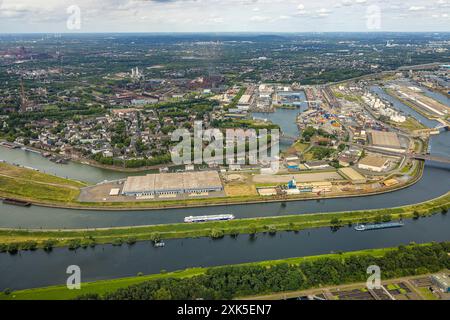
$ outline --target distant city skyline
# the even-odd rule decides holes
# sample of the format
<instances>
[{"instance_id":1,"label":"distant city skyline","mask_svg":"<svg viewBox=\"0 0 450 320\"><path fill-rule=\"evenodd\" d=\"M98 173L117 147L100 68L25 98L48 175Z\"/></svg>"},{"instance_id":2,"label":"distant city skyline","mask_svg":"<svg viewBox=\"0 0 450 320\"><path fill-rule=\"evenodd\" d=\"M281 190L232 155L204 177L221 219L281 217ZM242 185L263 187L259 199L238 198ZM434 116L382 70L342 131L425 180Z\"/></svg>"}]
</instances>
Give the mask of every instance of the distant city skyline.
<instances>
[{"instance_id":1,"label":"distant city skyline","mask_svg":"<svg viewBox=\"0 0 450 320\"><path fill-rule=\"evenodd\" d=\"M348 32L381 32L385 31L402 32L432 31L439 32L450 31L449 15L450 9L450 0L413 0L409 1L387 0L304 0L297 1L287 0L169 0L0 0L0 33L48 32L53 33L80 32L88 33L95 32L331 32L335 31Z\"/></svg>"}]
</instances>

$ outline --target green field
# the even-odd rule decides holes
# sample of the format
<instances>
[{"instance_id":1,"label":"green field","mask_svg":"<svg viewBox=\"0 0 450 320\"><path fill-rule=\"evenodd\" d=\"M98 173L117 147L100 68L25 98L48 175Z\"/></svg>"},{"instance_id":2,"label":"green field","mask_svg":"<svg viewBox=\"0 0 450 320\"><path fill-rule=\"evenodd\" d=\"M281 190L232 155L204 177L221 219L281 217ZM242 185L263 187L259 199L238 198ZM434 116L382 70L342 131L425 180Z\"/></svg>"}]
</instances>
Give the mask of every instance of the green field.
<instances>
[{"instance_id":1,"label":"green field","mask_svg":"<svg viewBox=\"0 0 450 320\"><path fill-rule=\"evenodd\" d=\"M428 300L438 300L438 298L430 291L428 287L427 287L418 288L419 292L420 290L420 294Z\"/></svg>"},{"instance_id":2,"label":"green field","mask_svg":"<svg viewBox=\"0 0 450 320\"><path fill-rule=\"evenodd\" d=\"M0 163L0 175L11 177L19 178L24 180L28 180L43 183L52 184L66 186L71 186L79 188L87 186L87 184L82 182L67 179L33 170L19 167L5 163Z\"/></svg>"},{"instance_id":3,"label":"green field","mask_svg":"<svg viewBox=\"0 0 450 320\"><path fill-rule=\"evenodd\" d=\"M76 181L66 179L46 174L40 172L11 165L4 163L0 163L0 196L5 197L18 197L22 199L33 200L63 202L68 202L75 201L79 194L79 188L86 186L86 184Z\"/></svg>"},{"instance_id":4,"label":"green field","mask_svg":"<svg viewBox=\"0 0 450 320\"><path fill-rule=\"evenodd\" d=\"M392 125L401 128L410 132L417 130L426 129L426 126L425 126L416 120L412 117L407 117L407 119L404 123L388 122Z\"/></svg>"}]
</instances>

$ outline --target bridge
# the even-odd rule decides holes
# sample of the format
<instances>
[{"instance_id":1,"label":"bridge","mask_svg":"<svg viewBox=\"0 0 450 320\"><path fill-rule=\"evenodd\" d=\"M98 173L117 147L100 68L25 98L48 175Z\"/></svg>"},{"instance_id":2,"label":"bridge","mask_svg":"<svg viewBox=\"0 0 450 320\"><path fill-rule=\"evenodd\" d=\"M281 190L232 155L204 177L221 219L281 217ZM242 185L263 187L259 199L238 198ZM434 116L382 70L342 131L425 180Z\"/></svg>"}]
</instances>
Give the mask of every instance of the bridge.
<instances>
[{"instance_id":1,"label":"bridge","mask_svg":"<svg viewBox=\"0 0 450 320\"><path fill-rule=\"evenodd\" d=\"M435 156L431 155L417 154L408 154L409 157L412 158L419 160L425 160L438 162L443 163L450 164L450 158L446 157Z\"/></svg>"},{"instance_id":2,"label":"bridge","mask_svg":"<svg viewBox=\"0 0 450 320\"><path fill-rule=\"evenodd\" d=\"M412 131L415 136L426 135L437 135L446 131L448 131L450 130L450 126L445 123L441 124L436 126L437 127L432 128L416 130Z\"/></svg>"},{"instance_id":3,"label":"bridge","mask_svg":"<svg viewBox=\"0 0 450 320\"><path fill-rule=\"evenodd\" d=\"M410 153L394 152L396 151L387 150L366 146L362 147L368 151L379 153L391 156L406 157L412 159L420 160L427 161L425 160L449 164L450 164L450 158L448 157L431 155L427 154Z\"/></svg>"},{"instance_id":4,"label":"bridge","mask_svg":"<svg viewBox=\"0 0 450 320\"><path fill-rule=\"evenodd\" d=\"M292 143L296 142L299 138L298 136L292 136L284 134L283 133L280 137L280 141L281 140L288 142L292 142Z\"/></svg>"},{"instance_id":5,"label":"bridge","mask_svg":"<svg viewBox=\"0 0 450 320\"><path fill-rule=\"evenodd\" d=\"M323 102L320 100L306 100L301 102L310 103L315 103L320 104Z\"/></svg>"}]
</instances>

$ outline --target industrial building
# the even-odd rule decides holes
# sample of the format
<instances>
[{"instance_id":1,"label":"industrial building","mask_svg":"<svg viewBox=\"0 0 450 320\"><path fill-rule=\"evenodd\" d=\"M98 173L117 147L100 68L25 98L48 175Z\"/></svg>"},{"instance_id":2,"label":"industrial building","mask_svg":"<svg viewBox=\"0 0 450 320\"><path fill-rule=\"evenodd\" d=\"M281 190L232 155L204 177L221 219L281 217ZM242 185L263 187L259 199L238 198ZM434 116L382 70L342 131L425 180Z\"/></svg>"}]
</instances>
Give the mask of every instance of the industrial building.
<instances>
[{"instance_id":1,"label":"industrial building","mask_svg":"<svg viewBox=\"0 0 450 320\"><path fill-rule=\"evenodd\" d=\"M362 175L358 172L352 168L348 167L344 168L342 168L338 171L344 178L349 180L354 184L361 184L366 183L367 179Z\"/></svg>"},{"instance_id":2,"label":"industrial building","mask_svg":"<svg viewBox=\"0 0 450 320\"><path fill-rule=\"evenodd\" d=\"M382 183L387 187L391 187L395 185L399 184L399 181L395 179L387 179L389 180L386 180Z\"/></svg>"},{"instance_id":3,"label":"industrial building","mask_svg":"<svg viewBox=\"0 0 450 320\"><path fill-rule=\"evenodd\" d=\"M377 156L368 156L364 158L358 163L358 168L365 170L367 170L377 172L381 172L385 170L387 168L389 160L385 158Z\"/></svg>"},{"instance_id":4,"label":"industrial building","mask_svg":"<svg viewBox=\"0 0 450 320\"><path fill-rule=\"evenodd\" d=\"M327 163L329 162L323 161L309 161L311 162L307 162L304 164L307 169L309 170L313 170L328 169L332 167Z\"/></svg>"},{"instance_id":5,"label":"industrial building","mask_svg":"<svg viewBox=\"0 0 450 320\"><path fill-rule=\"evenodd\" d=\"M393 132L371 131L369 134L371 144L376 147L392 149L402 149L402 147L398 136L397 133Z\"/></svg>"},{"instance_id":6,"label":"industrial building","mask_svg":"<svg viewBox=\"0 0 450 320\"><path fill-rule=\"evenodd\" d=\"M154 174L149 174L145 176L128 177L122 190L122 194L128 196L142 196L165 195L173 195L187 193L203 193L223 191L223 186L219 174L215 171L203 171L199 172L166 173Z\"/></svg>"},{"instance_id":7,"label":"industrial building","mask_svg":"<svg viewBox=\"0 0 450 320\"><path fill-rule=\"evenodd\" d=\"M450 278L444 274L441 274L437 275L433 275L431 276L431 280L433 284L444 292L446 293L450 293Z\"/></svg>"},{"instance_id":8,"label":"industrial building","mask_svg":"<svg viewBox=\"0 0 450 320\"><path fill-rule=\"evenodd\" d=\"M243 94L238 102L239 105L249 105L251 101L251 97L253 96L246 94L244 94L244 96Z\"/></svg>"}]
</instances>

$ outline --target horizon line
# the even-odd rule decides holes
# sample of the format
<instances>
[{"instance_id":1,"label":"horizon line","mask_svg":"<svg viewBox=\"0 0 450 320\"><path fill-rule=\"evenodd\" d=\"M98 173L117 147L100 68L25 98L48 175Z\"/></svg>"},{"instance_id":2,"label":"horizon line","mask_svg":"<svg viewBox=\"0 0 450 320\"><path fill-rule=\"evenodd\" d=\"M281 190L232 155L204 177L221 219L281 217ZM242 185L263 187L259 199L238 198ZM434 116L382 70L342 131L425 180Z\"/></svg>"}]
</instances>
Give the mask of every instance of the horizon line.
<instances>
[{"instance_id":1,"label":"horizon line","mask_svg":"<svg viewBox=\"0 0 450 320\"><path fill-rule=\"evenodd\" d=\"M51 32L47 31L39 32L0 32L0 35L26 35L49 34L57 35L58 34L72 35L83 34L336 34L340 33L369 34L396 33L401 33L410 34L414 33L425 34L431 34L435 33L440 34L445 34L450 33L450 31L391 31L385 30L387 31L107 31L77 32Z\"/></svg>"}]
</instances>

